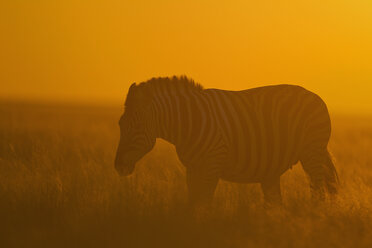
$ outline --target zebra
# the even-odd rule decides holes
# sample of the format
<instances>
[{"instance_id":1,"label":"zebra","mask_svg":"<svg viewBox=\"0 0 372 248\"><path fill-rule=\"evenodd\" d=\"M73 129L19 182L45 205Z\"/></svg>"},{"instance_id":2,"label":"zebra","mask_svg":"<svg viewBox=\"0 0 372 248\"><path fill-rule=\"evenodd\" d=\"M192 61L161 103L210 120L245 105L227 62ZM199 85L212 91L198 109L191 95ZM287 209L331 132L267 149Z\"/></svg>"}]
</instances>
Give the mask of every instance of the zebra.
<instances>
[{"instance_id":1,"label":"zebra","mask_svg":"<svg viewBox=\"0 0 372 248\"><path fill-rule=\"evenodd\" d=\"M310 180L310 187L313 197L324 199L326 193L337 194L338 179L337 172L327 147L331 132L331 122L326 103L317 95L297 85L279 85L267 86L238 91L232 91L217 89L204 89L203 86L184 76L178 76L153 78L139 84L133 83L129 88L125 102L125 110L119 121L120 131L120 138L115 160L115 169L122 177L132 174L136 163L153 148L157 137L174 144L180 161L186 168L186 180L190 204L194 206L212 201L218 180L242 183L260 183L265 202L269 204L281 203L280 176L299 161Z\"/></svg>"}]
</instances>

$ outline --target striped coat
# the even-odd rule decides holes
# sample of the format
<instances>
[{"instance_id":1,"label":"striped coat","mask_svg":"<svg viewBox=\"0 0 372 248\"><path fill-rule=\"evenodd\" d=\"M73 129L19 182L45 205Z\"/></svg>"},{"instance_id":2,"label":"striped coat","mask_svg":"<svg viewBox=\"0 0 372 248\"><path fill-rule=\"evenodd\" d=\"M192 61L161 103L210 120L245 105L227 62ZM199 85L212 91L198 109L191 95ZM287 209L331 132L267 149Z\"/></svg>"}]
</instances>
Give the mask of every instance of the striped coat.
<instances>
[{"instance_id":1,"label":"striped coat","mask_svg":"<svg viewBox=\"0 0 372 248\"><path fill-rule=\"evenodd\" d=\"M205 89L184 77L175 78L157 78L133 87L128 93L125 109L147 109L147 114L138 114L137 121L145 123L141 139L132 140L132 145L137 142L139 147L153 147L154 138L162 138L174 144L181 161L187 168L187 180L191 203L197 203L210 200L219 179L244 183L261 183L266 202L280 202L280 176L300 160L309 177L314 194L324 197L324 188L333 194L336 190L337 174L327 149L331 131L330 117L326 105L319 96L299 86L287 85L268 86L240 91L230 91L215 89ZM127 131L125 123L136 118L124 115L121 127L122 139L126 140L133 134ZM119 146L117 160L124 149Z\"/></svg>"}]
</instances>

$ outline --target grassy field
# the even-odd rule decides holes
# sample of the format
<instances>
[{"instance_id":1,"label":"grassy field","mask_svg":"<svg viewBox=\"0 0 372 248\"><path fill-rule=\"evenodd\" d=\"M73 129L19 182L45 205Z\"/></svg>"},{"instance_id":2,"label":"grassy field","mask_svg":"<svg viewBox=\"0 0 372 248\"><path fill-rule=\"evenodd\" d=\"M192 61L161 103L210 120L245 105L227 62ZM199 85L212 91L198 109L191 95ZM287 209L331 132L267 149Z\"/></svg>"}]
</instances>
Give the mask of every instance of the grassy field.
<instances>
[{"instance_id":1,"label":"grassy field","mask_svg":"<svg viewBox=\"0 0 372 248\"><path fill-rule=\"evenodd\" d=\"M195 223L186 213L185 170L178 160L174 147L159 139L155 149L140 161L133 176L121 179L114 170L113 162L119 135L117 122L122 110L120 106L116 108L106 107L29 104L13 103L0 103L0 247L372 247L372 118L352 116L332 116L334 128L330 148L335 158L341 184L340 193L335 201L315 205L311 203L308 182L299 164L282 176L282 186L284 205L281 209L264 210L262 196L258 184L244 185L221 182L218 187L213 207L204 223Z\"/></svg>"}]
</instances>

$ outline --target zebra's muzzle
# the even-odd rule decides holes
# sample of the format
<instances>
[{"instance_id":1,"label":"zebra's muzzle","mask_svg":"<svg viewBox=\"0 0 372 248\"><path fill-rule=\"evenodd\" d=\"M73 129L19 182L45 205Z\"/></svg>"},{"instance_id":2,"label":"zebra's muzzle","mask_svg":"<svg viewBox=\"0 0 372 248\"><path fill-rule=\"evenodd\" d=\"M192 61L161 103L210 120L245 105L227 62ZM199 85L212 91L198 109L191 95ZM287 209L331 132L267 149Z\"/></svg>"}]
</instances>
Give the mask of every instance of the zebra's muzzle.
<instances>
[{"instance_id":1,"label":"zebra's muzzle","mask_svg":"<svg viewBox=\"0 0 372 248\"><path fill-rule=\"evenodd\" d=\"M121 165L119 167L116 163L115 168L117 172L120 176L128 176L132 174L134 170L135 166L133 165L134 166L124 165L125 166Z\"/></svg>"}]
</instances>

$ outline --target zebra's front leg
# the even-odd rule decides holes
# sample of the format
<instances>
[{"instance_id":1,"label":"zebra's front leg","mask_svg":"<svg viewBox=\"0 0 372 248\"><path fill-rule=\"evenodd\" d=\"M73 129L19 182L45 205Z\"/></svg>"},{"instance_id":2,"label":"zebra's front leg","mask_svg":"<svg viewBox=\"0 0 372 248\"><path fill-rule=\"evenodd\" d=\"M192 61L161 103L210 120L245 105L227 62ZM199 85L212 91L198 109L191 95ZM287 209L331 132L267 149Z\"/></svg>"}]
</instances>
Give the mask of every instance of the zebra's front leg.
<instances>
[{"instance_id":1,"label":"zebra's front leg","mask_svg":"<svg viewBox=\"0 0 372 248\"><path fill-rule=\"evenodd\" d=\"M271 179L266 180L262 182L261 183L261 187L264 195L265 205L271 207L269 206L281 205L282 201L281 191L280 184L280 176L278 176Z\"/></svg>"},{"instance_id":2,"label":"zebra's front leg","mask_svg":"<svg viewBox=\"0 0 372 248\"><path fill-rule=\"evenodd\" d=\"M219 178L217 175L211 175L211 173L204 173L200 171L195 171L188 169L187 172L187 184L189 199L189 205L192 211L198 215L203 214L203 212L207 211L211 204L213 199L214 194Z\"/></svg>"}]
</instances>

